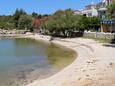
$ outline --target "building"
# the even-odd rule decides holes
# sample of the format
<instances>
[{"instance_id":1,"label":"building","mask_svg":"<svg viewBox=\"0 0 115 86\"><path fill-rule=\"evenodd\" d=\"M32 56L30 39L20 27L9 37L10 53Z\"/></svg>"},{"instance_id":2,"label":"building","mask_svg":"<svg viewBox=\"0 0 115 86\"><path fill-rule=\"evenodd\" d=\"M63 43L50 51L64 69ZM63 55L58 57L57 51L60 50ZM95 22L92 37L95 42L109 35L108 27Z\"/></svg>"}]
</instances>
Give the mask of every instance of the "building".
<instances>
[{"instance_id":1,"label":"building","mask_svg":"<svg viewBox=\"0 0 115 86\"><path fill-rule=\"evenodd\" d=\"M90 5L85 6L85 8L86 9L82 10L82 14L88 17L98 16L98 12L96 8L96 6L92 1L92 4Z\"/></svg>"},{"instance_id":2,"label":"building","mask_svg":"<svg viewBox=\"0 0 115 86\"><path fill-rule=\"evenodd\" d=\"M83 10L82 9L82 14L88 17L91 17L95 16L100 17L103 21L101 23L101 32L115 32L115 21L108 20L106 17L107 10L107 6L112 3L115 2L115 0L101 0L103 1L96 4L93 3L84 7L86 8Z\"/></svg>"},{"instance_id":3,"label":"building","mask_svg":"<svg viewBox=\"0 0 115 86\"><path fill-rule=\"evenodd\" d=\"M115 2L115 0L104 0L101 2L103 2L107 5L112 4L110 3Z\"/></svg>"},{"instance_id":4,"label":"building","mask_svg":"<svg viewBox=\"0 0 115 86\"><path fill-rule=\"evenodd\" d=\"M102 17L102 21L103 20L107 19L105 18L105 14L107 13L107 6L113 2L115 2L115 0L103 0L103 1L99 3L96 5L98 11L98 15L101 19Z\"/></svg>"},{"instance_id":5,"label":"building","mask_svg":"<svg viewBox=\"0 0 115 86\"><path fill-rule=\"evenodd\" d=\"M103 19L105 19L105 14L107 13L107 9L106 6L107 6L106 2L101 2L96 5L98 13L98 16Z\"/></svg>"},{"instance_id":6,"label":"building","mask_svg":"<svg viewBox=\"0 0 115 86\"><path fill-rule=\"evenodd\" d=\"M78 10L76 10L75 9L74 14L78 15L82 15L82 12Z\"/></svg>"},{"instance_id":7,"label":"building","mask_svg":"<svg viewBox=\"0 0 115 86\"><path fill-rule=\"evenodd\" d=\"M115 32L115 20L111 20L107 19L105 15L107 12L107 6L112 3L115 2L115 0L103 0L99 6L99 2L97 5L98 9L99 7L98 11L98 15L101 19L102 18L103 21L101 23L101 32L112 32L110 33Z\"/></svg>"},{"instance_id":8,"label":"building","mask_svg":"<svg viewBox=\"0 0 115 86\"><path fill-rule=\"evenodd\" d=\"M88 17L98 16L103 19L105 19L105 15L107 12L107 6L113 2L115 2L115 0L101 0L103 1L96 4L93 3L93 2L89 5L85 6L85 8L86 9L82 10L82 14Z\"/></svg>"},{"instance_id":9,"label":"building","mask_svg":"<svg viewBox=\"0 0 115 86\"><path fill-rule=\"evenodd\" d=\"M110 20L112 21L109 20L107 21L102 21L101 24L101 32L111 32L111 33L115 32L115 20Z\"/></svg>"}]
</instances>

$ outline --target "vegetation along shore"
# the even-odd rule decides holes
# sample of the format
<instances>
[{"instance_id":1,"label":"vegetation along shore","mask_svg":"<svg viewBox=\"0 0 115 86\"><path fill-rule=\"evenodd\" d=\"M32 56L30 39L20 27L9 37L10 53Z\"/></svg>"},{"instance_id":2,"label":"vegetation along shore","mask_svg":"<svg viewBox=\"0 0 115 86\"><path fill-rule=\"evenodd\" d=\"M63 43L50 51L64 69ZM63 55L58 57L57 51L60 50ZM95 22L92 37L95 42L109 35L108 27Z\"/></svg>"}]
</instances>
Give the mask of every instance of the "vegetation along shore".
<instances>
[{"instance_id":1,"label":"vegetation along shore","mask_svg":"<svg viewBox=\"0 0 115 86\"><path fill-rule=\"evenodd\" d=\"M1 57L0 64L1 62L0 68L3 69L1 75L8 75L3 71L8 68L12 71L13 68L19 68L15 71L22 71L18 74L16 73L19 79L15 82L18 82L18 83L17 86L21 85L22 86L115 86L115 0L103 0L100 2L95 4L94 2L88 5L82 10L76 10L69 8L56 10L56 11L50 14L45 14L34 12L30 13L26 10L17 8L13 14L9 15L0 15L0 39L1 43L0 48L0 59ZM29 38L34 39L34 41L28 40L6 40L3 38ZM45 78L38 78L40 77L35 75L37 74ZM54 44L60 46L59 48L53 45ZM66 62L71 63L67 66ZM14 84L15 79L10 85ZM51 74L51 76L48 76L47 73ZM59 70L55 68L59 66ZM35 69L37 68L39 69L36 72ZM67 61L67 58L72 59ZM48 77L45 77L45 72ZM22 84L17 81L20 80ZM11 73L14 74L15 70ZM64 51L63 47L66 47ZM73 50L70 53L69 50ZM2 78L0 78L0 79L2 83ZM7 47L8 51L5 50ZM60 62L59 64L55 61ZM76 57L75 59L71 57ZM9 67L11 65L11 70ZM27 69L27 74L25 71ZM8 80L13 80L12 78ZM47 45L44 44L47 42ZM35 43L39 41L39 43ZM32 75L32 73L36 73ZM45 41L42 43L40 42ZM1 65L6 65L4 66ZM24 71L23 70L24 67ZM1 86L1 82L0 85Z\"/></svg>"}]
</instances>

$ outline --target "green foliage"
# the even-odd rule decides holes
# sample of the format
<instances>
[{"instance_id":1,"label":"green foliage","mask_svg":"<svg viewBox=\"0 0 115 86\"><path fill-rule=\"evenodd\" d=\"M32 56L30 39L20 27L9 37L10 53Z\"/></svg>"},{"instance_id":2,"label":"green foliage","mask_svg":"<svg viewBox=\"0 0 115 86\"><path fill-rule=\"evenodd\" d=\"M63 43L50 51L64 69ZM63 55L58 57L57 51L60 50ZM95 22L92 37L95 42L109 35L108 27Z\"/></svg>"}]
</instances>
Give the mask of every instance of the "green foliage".
<instances>
[{"instance_id":1,"label":"green foliage","mask_svg":"<svg viewBox=\"0 0 115 86\"><path fill-rule=\"evenodd\" d=\"M31 29L32 27L32 22L31 24L32 20L32 17L27 15L21 15L18 21L18 28L21 29Z\"/></svg>"},{"instance_id":2,"label":"green foliage","mask_svg":"<svg viewBox=\"0 0 115 86\"><path fill-rule=\"evenodd\" d=\"M52 16L46 14L44 15L38 15L37 13L33 12L32 15L28 15L25 11L21 9L17 9L14 14L15 15L7 16L0 16L0 28L3 29L32 29L33 31L32 23L33 19L40 17L38 18L50 17L48 18L49 20L44 21L41 26L42 29L44 33L46 33L52 35L61 36L68 37L66 36L71 36L72 33L70 32L83 32L84 30L88 30L93 27L95 26L99 26L97 25L100 21L100 19L96 17L88 17L80 15L75 15L73 11L74 10L69 9L63 10L59 10L55 12ZM112 10L114 10L113 8Z\"/></svg>"},{"instance_id":3,"label":"green foliage","mask_svg":"<svg viewBox=\"0 0 115 86\"><path fill-rule=\"evenodd\" d=\"M14 14L9 16L1 15L0 18L0 29L26 29L24 28L29 29L33 31L33 29L34 29L32 25L33 19L38 18L46 17L50 16L46 14L42 15L40 13L38 16L38 14L34 12L30 15L26 13L23 9L16 9L16 10Z\"/></svg>"},{"instance_id":4,"label":"green foliage","mask_svg":"<svg viewBox=\"0 0 115 86\"><path fill-rule=\"evenodd\" d=\"M79 32L83 32L84 30L88 30L92 27L90 26L97 26L97 25L100 21L100 19L96 17L88 17L80 15L75 15L71 9L68 9L64 11L60 10L59 10L55 13L54 14L50 20L42 24L41 26L44 30L42 31L48 31L46 32L52 35L60 35L65 36L63 37L70 36L71 34L71 32L75 32L75 31Z\"/></svg>"},{"instance_id":5,"label":"green foliage","mask_svg":"<svg viewBox=\"0 0 115 86\"><path fill-rule=\"evenodd\" d=\"M34 12L32 13L32 17L37 18L38 16L38 14Z\"/></svg>"},{"instance_id":6,"label":"green foliage","mask_svg":"<svg viewBox=\"0 0 115 86\"><path fill-rule=\"evenodd\" d=\"M33 18L41 18L42 16L41 14L38 14L34 12L32 13L32 16ZM44 15L43 15L44 16Z\"/></svg>"},{"instance_id":7,"label":"green foliage","mask_svg":"<svg viewBox=\"0 0 115 86\"><path fill-rule=\"evenodd\" d=\"M108 9L108 14L107 14L109 19L115 20L115 2L111 4L107 7Z\"/></svg>"},{"instance_id":8,"label":"green foliage","mask_svg":"<svg viewBox=\"0 0 115 86\"><path fill-rule=\"evenodd\" d=\"M14 24L17 29L18 27L18 22L21 16L22 15L26 15L27 14L24 10L20 9L21 10L17 9L16 10L13 16L14 18Z\"/></svg>"},{"instance_id":9,"label":"green foliage","mask_svg":"<svg viewBox=\"0 0 115 86\"><path fill-rule=\"evenodd\" d=\"M13 17L11 16L0 16L0 29L13 29L14 28Z\"/></svg>"},{"instance_id":10,"label":"green foliage","mask_svg":"<svg viewBox=\"0 0 115 86\"><path fill-rule=\"evenodd\" d=\"M101 20L99 17L91 17L87 18L89 19L89 30L92 30L97 31L99 29Z\"/></svg>"}]
</instances>

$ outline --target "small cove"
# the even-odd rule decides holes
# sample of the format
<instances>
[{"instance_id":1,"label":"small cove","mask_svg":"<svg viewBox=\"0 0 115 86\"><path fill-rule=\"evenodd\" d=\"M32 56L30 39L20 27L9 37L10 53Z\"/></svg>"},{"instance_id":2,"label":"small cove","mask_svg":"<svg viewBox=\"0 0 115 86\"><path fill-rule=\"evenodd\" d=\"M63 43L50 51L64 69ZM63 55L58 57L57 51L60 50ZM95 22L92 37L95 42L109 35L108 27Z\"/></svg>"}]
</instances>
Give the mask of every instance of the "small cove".
<instances>
[{"instance_id":1,"label":"small cove","mask_svg":"<svg viewBox=\"0 0 115 86\"><path fill-rule=\"evenodd\" d=\"M75 52L69 49L61 47L51 43L46 43L38 41L32 39L16 38L14 39L1 39L0 42L0 86L22 86L25 84L29 83L34 80L36 79L40 79L48 77L56 73L65 67L73 62L75 58Z\"/></svg>"}]
</instances>

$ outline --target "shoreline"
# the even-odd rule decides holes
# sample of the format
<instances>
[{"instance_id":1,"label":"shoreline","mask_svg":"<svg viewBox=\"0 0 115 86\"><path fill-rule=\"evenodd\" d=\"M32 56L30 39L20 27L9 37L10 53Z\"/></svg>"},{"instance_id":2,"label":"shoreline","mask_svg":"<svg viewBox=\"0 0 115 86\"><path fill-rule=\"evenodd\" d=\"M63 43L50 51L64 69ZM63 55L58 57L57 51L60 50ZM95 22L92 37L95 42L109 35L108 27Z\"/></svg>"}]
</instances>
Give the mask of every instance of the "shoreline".
<instances>
[{"instance_id":1,"label":"shoreline","mask_svg":"<svg viewBox=\"0 0 115 86\"><path fill-rule=\"evenodd\" d=\"M115 64L114 66L115 60L114 62L115 58L115 48L110 47L106 47L102 45L102 44L90 39L76 38L70 38L72 39L66 38L68 39L57 39L50 42L63 46L64 46L73 50L76 52L77 52L78 55L74 62L72 63L61 71L50 77L45 79L40 80L36 80L25 86L103 86L115 86L115 82L114 84L115 78L114 79L115 73ZM48 42L49 40L44 39L44 37L43 37L40 39L39 35L34 36L30 35L32 36L26 36L33 38L37 40L40 40ZM106 54L106 53L111 53L107 55Z\"/></svg>"},{"instance_id":2,"label":"shoreline","mask_svg":"<svg viewBox=\"0 0 115 86\"><path fill-rule=\"evenodd\" d=\"M42 73L41 74L39 74L39 71L40 71L39 68L38 69L34 67L37 67L37 66L33 66L33 67L27 67L27 68L24 67L24 69L22 68L23 69L18 71L18 72L15 72L13 73L16 77L14 79L12 78L11 81L9 79L8 82L7 82L8 84L7 84L8 86L23 86L29 84L30 82L33 82L34 80L37 80L37 79L43 79L49 77L60 71L60 70L62 70L64 67L68 66L70 64L75 60L75 56L73 52L71 49L70 52L72 53L68 54L65 53L66 55L71 55L69 56L70 57L70 60L66 60L66 57L65 60L61 58L59 58L62 59L62 61L60 60L59 64L57 62L56 65L54 64L54 65L52 65L53 63L49 63L50 65L52 65L52 68L54 71L51 70L51 71L48 70L49 71L49 74L42 75ZM50 42L49 43L45 43L41 41L38 41L38 44L37 45L39 45L40 42L40 46L42 43L44 43L44 46L46 44L48 45L48 50L50 47L49 47L51 45L52 46L53 45L54 55L55 55L56 51L58 52L57 48L61 50L61 49L64 49L64 51L62 50L62 52L68 52L69 53L69 49L65 47L59 45L56 45L54 43L50 43ZM19 38L19 37L17 38L16 39L19 39L20 41L26 41L26 39L28 40L31 40L33 42L35 41L37 43L37 40L34 39L32 38L24 38L23 34L22 37ZM12 37L12 38L6 37L6 38L3 38L3 41L5 39L5 40L10 40L11 39L11 40L14 40L15 39L15 37ZM49 62L50 62L49 58L47 58ZM58 57L61 56L60 54ZM23 40L20 40L20 39L23 39ZM57 48L55 48L55 45ZM64 56L63 53L61 53ZM66 60L67 62L64 62ZM27 37L26 35L25 37ZM72 59L71 57L73 57ZM59 59L57 59L59 61ZM63 63L63 64L60 64ZM45 71L44 72L42 71L44 73ZM2 41L2 39L1 40ZM55 50L56 49L56 51ZM51 53L51 54L53 54ZM56 54L56 55L58 55ZM67 56L67 57L69 57ZM72 60L70 61L70 60ZM68 63L66 64L66 63ZM57 67L56 66L57 65ZM54 72L54 71L56 71ZM38 75L40 75L38 76ZM28 35L29 36L29 35ZM47 47L46 48L47 48ZM55 48L55 49L54 48ZM51 51L52 52L52 51ZM60 52L60 51L59 51ZM73 53L73 54L72 54ZM48 54L49 55L49 54ZM55 56L54 56L55 57ZM74 59L73 58L74 58ZM60 65L60 66L59 65ZM59 67L58 67L59 66ZM54 68L53 67L54 67ZM28 75L29 74L29 75ZM21 76L21 77L20 77ZM2 84L2 83L1 83ZM4 83L3 83L4 84Z\"/></svg>"},{"instance_id":3,"label":"shoreline","mask_svg":"<svg viewBox=\"0 0 115 86\"><path fill-rule=\"evenodd\" d=\"M29 84L23 86L115 86L115 47L112 45L108 44L100 43L92 39L76 38L64 38L66 39L61 38L57 38L51 41L50 41L51 37L50 36L46 36L37 34L22 34L20 35L13 36L10 38L18 38L16 37L23 38L31 38L36 40L41 41L48 43L50 42L56 44L60 46L68 48L73 50L78 53L77 54L75 61L74 61L69 65L60 71L53 75L47 78L43 79L38 79L27 83L29 83ZM8 37L9 39L9 36L5 36Z\"/></svg>"}]
</instances>

